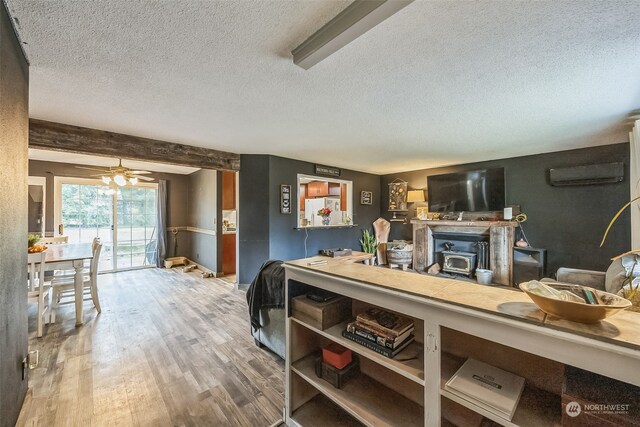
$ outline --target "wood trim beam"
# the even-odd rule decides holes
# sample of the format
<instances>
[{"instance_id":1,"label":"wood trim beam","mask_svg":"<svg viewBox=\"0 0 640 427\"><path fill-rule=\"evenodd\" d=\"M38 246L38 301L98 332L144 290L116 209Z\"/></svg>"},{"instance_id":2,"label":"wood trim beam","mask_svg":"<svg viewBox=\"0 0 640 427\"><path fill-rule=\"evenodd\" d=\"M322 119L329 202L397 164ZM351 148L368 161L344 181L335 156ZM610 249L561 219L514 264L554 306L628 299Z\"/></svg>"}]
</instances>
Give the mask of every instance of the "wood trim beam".
<instances>
[{"instance_id":1,"label":"wood trim beam","mask_svg":"<svg viewBox=\"0 0 640 427\"><path fill-rule=\"evenodd\" d=\"M33 119L29 119L29 147L34 148L104 156L133 160L143 160L177 165L209 169L239 171L240 167L240 158L239 154L139 137L99 130Z\"/></svg>"}]
</instances>

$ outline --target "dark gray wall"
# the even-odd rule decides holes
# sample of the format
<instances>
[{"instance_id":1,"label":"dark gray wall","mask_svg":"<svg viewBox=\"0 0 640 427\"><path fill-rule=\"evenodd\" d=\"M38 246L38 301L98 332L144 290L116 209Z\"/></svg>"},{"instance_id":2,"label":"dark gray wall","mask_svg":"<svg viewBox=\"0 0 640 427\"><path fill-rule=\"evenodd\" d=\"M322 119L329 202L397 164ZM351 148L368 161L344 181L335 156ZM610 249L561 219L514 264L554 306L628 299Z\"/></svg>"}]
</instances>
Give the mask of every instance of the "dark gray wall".
<instances>
[{"instance_id":1,"label":"dark gray wall","mask_svg":"<svg viewBox=\"0 0 640 427\"><path fill-rule=\"evenodd\" d=\"M238 283L243 284L250 283L262 263L269 258L269 202L270 198L269 171L270 164L268 155L243 155L241 157L241 170L238 175L239 185L238 228Z\"/></svg>"},{"instance_id":2,"label":"dark gray wall","mask_svg":"<svg viewBox=\"0 0 640 427\"><path fill-rule=\"evenodd\" d=\"M214 231L216 229L217 189L217 172L213 170L207 170L203 169L189 175L189 215L188 226ZM198 232L190 232L190 247L186 256L197 263L213 271L217 271L218 264L217 259L218 252L216 247L217 243L216 236Z\"/></svg>"},{"instance_id":3,"label":"dark gray wall","mask_svg":"<svg viewBox=\"0 0 640 427\"><path fill-rule=\"evenodd\" d=\"M150 177L156 181L163 179L167 181L167 234L168 252L167 257L175 256L174 251L174 235L170 232L170 227L179 227L188 225L189 218L188 214L189 198L189 175L184 175L153 172ZM67 177L90 178L94 172L77 168L76 165L64 163L29 160L29 176L47 177L46 194L45 232L54 232L57 226L54 222L55 203L54 194L54 176ZM177 234L178 256L189 250L190 245L189 232L181 231Z\"/></svg>"},{"instance_id":4,"label":"dark gray wall","mask_svg":"<svg viewBox=\"0 0 640 427\"><path fill-rule=\"evenodd\" d=\"M28 194L27 178L28 174L28 66L12 27L4 2L0 2L0 150L2 154L0 164L0 382L0 427L13 426L17 420L27 389L27 380L22 379L22 360L26 356L28 347L27 318L27 266L26 238L27 234Z\"/></svg>"},{"instance_id":5,"label":"dark gray wall","mask_svg":"<svg viewBox=\"0 0 640 427\"><path fill-rule=\"evenodd\" d=\"M268 259L290 260L305 257L305 231L296 230L298 201L296 196L297 174L314 175L314 164L275 156L253 155L241 155L239 224L240 240L240 264L239 283L247 283L251 281L264 261ZM307 256L317 254L319 249L328 248L343 247L361 250L359 242L363 228L370 228L380 213L380 176L343 169L340 178L353 181L353 220L357 227L340 229L322 229L308 230L307 247ZM292 185L293 195L292 214L280 214L280 187L283 183ZM361 190L374 191L373 205L360 205L359 199Z\"/></svg>"},{"instance_id":6,"label":"dark gray wall","mask_svg":"<svg viewBox=\"0 0 640 427\"><path fill-rule=\"evenodd\" d=\"M610 263L611 257L630 249L630 217L628 211L621 216L609 236L604 248L599 248L600 241L610 219L629 199L629 143L618 144L499 160L393 174L382 176L381 180L382 200L381 215L387 218L391 217L387 211L388 199L388 184L396 178L407 180L409 189L426 189L427 176L438 174L494 167L504 167L506 178L506 204L519 205L529 218L524 224L524 230L532 246L548 250L548 273L554 273L560 266L600 270L605 270ZM606 162L625 162L625 181L617 184L586 186L554 187L548 184L548 168L600 163ZM393 223L390 238L411 240L411 226ZM414 209L409 216L415 216Z\"/></svg>"}]
</instances>

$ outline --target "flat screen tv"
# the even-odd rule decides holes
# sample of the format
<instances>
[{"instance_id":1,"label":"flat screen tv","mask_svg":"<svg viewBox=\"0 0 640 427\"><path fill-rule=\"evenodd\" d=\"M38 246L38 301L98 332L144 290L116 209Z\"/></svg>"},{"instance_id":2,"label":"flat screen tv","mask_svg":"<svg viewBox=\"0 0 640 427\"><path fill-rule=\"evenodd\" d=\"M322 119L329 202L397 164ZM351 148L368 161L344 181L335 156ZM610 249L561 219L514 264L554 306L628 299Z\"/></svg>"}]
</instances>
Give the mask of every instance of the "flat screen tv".
<instances>
[{"instance_id":1,"label":"flat screen tv","mask_svg":"<svg viewBox=\"0 0 640 427\"><path fill-rule=\"evenodd\" d=\"M502 210L505 206L505 186L504 167L487 169L456 173L428 176L427 181L429 211L434 212L479 211L491 211Z\"/></svg>"}]
</instances>

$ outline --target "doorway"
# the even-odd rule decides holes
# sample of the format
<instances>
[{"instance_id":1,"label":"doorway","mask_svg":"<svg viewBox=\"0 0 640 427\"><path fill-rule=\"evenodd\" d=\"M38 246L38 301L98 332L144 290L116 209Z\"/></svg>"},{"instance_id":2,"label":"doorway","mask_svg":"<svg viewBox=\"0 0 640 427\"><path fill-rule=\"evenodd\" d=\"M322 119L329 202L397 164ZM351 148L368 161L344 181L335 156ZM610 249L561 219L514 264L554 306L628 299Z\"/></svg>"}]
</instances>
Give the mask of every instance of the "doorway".
<instances>
[{"instance_id":1,"label":"doorway","mask_svg":"<svg viewBox=\"0 0 640 427\"><path fill-rule=\"evenodd\" d=\"M29 234L45 235L45 222L46 200L46 178L29 176L28 181L28 230Z\"/></svg>"},{"instance_id":2,"label":"doorway","mask_svg":"<svg viewBox=\"0 0 640 427\"><path fill-rule=\"evenodd\" d=\"M238 200L238 186L237 173L230 171L222 171L219 175L221 182L221 187L222 226L222 252L221 254L223 279L231 283L237 283L237 274L238 226L237 216Z\"/></svg>"},{"instance_id":3,"label":"doorway","mask_svg":"<svg viewBox=\"0 0 640 427\"><path fill-rule=\"evenodd\" d=\"M157 183L139 183L134 186L117 187L107 186L101 180L60 177L55 177L54 188L56 210L54 216L58 235L65 235L69 237L69 243L90 243L98 236L103 244L99 265L99 272L108 272L155 266L155 251L157 242L156 225L156 209Z\"/></svg>"}]
</instances>

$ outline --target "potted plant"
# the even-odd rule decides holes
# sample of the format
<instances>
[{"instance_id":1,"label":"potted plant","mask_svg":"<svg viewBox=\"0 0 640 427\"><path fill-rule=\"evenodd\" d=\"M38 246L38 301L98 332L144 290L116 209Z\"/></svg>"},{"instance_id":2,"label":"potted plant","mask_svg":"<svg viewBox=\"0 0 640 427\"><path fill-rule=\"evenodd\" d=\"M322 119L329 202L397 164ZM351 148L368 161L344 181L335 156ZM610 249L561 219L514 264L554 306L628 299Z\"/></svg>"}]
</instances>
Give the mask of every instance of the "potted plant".
<instances>
[{"instance_id":1,"label":"potted plant","mask_svg":"<svg viewBox=\"0 0 640 427\"><path fill-rule=\"evenodd\" d=\"M378 243L376 238L374 234L369 231L368 229L364 229L360 241L362 248L365 253L374 254L373 258L371 260L371 265L375 265L375 261L376 259L375 254L377 249ZM367 263L369 262L364 262Z\"/></svg>"},{"instance_id":2,"label":"potted plant","mask_svg":"<svg viewBox=\"0 0 640 427\"><path fill-rule=\"evenodd\" d=\"M37 235L33 234L29 234L28 237L28 248L32 248L40 239L41 238Z\"/></svg>"},{"instance_id":3,"label":"potted plant","mask_svg":"<svg viewBox=\"0 0 640 427\"><path fill-rule=\"evenodd\" d=\"M330 219L331 209L330 209L326 207L319 209L317 213L318 216L322 217L322 224L326 226L330 224Z\"/></svg>"}]
</instances>

